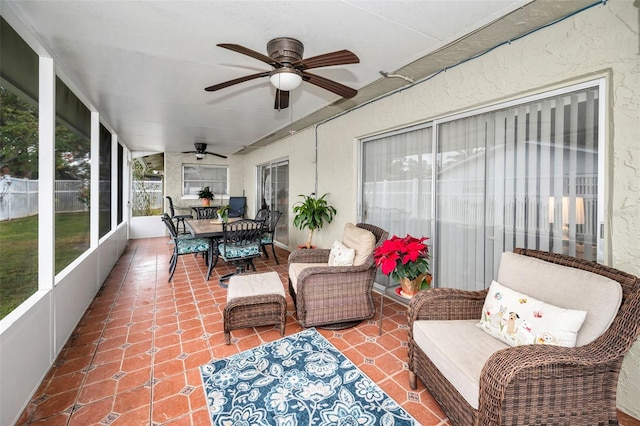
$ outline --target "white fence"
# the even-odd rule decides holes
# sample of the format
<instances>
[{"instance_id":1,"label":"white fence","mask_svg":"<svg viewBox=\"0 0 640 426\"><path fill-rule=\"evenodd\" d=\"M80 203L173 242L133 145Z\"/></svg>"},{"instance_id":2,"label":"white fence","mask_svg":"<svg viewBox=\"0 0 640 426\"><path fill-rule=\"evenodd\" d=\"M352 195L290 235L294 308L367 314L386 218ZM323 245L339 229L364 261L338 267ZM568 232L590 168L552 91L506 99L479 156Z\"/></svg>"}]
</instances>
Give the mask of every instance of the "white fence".
<instances>
[{"instance_id":1,"label":"white fence","mask_svg":"<svg viewBox=\"0 0 640 426\"><path fill-rule=\"evenodd\" d=\"M5 176L0 177L0 221L4 221L38 214L38 181L28 179ZM84 197L86 188L82 181L68 180L56 180L55 185L55 212L79 212L88 211L89 207L82 199L89 199ZM162 182L156 181L145 181L134 185L134 200L138 199L137 188L144 186L151 208L159 208L163 207Z\"/></svg>"},{"instance_id":2,"label":"white fence","mask_svg":"<svg viewBox=\"0 0 640 426\"><path fill-rule=\"evenodd\" d=\"M162 182L160 181L134 181L132 189L133 193L132 201L133 201L134 216L144 214L145 208L148 204L149 209L155 209L159 208L162 210L163 205Z\"/></svg>"},{"instance_id":3,"label":"white fence","mask_svg":"<svg viewBox=\"0 0 640 426\"><path fill-rule=\"evenodd\" d=\"M30 216L38 213L38 181L10 177L6 175L0 179L0 221Z\"/></svg>"}]
</instances>

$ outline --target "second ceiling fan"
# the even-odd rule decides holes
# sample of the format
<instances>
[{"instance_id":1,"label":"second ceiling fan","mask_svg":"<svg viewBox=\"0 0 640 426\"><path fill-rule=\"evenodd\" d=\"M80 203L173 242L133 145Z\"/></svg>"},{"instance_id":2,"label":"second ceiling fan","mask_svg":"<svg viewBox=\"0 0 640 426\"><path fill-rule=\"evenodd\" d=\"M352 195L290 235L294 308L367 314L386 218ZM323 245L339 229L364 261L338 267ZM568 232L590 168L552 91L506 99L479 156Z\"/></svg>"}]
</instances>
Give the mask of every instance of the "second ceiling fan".
<instances>
[{"instance_id":1,"label":"second ceiling fan","mask_svg":"<svg viewBox=\"0 0 640 426\"><path fill-rule=\"evenodd\" d=\"M212 152L207 151L207 143L195 142L194 145L195 151L185 151L181 153L186 154L195 154L197 160L202 160L207 154L216 156L224 159L228 158L227 156Z\"/></svg>"},{"instance_id":2,"label":"second ceiling fan","mask_svg":"<svg viewBox=\"0 0 640 426\"><path fill-rule=\"evenodd\" d=\"M240 83L262 77L269 77L272 84L276 87L276 91L274 109L283 109L289 107L289 91L295 89L303 81L313 84L345 98L353 98L358 91L335 81L307 72L308 69L347 64L359 63L359 58L349 50L341 50L303 59L304 45L296 39L285 37L280 37L272 40L267 43L268 56L237 44L218 44L218 46L246 55L264 62L273 67L274 70L248 75L204 88L208 91L216 91Z\"/></svg>"}]
</instances>

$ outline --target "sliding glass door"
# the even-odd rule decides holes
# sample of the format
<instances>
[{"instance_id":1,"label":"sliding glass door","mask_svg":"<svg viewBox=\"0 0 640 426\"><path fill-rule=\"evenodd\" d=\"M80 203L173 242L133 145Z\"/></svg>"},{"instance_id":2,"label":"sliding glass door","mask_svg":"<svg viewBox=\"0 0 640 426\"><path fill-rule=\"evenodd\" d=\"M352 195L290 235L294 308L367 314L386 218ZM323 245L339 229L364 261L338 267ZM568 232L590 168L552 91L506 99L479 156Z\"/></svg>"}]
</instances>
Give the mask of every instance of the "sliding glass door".
<instances>
[{"instance_id":1,"label":"sliding glass door","mask_svg":"<svg viewBox=\"0 0 640 426\"><path fill-rule=\"evenodd\" d=\"M408 233L414 236L431 236L432 206L432 171L433 163L431 126L421 126L396 133L386 134L379 137L366 140L362 146L362 160L363 166L361 191L362 195L362 221L379 226L388 231L390 235L404 236Z\"/></svg>"},{"instance_id":2,"label":"sliding glass door","mask_svg":"<svg viewBox=\"0 0 640 426\"><path fill-rule=\"evenodd\" d=\"M275 237L276 241L286 246L290 243L288 237L289 207L289 176L288 159L278 161L258 166L258 192L257 209L263 209L276 210L283 213L277 225Z\"/></svg>"},{"instance_id":3,"label":"sliding glass door","mask_svg":"<svg viewBox=\"0 0 640 426\"><path fill-rule=\"evenodd\" d=\"M501 253L519 247L562 253L590 260L597 260L598 198L598 151L599 87L595 86L520 103L489 112L450 120L439 124L437 156L440 166L437 177L436 206L436 244L438 280L443 286L482 289L495 276Z\"/></svg>"},{"instance_id":4,"label":"sliding glass door","mask_svg":"<svg viewBox=\"0 0 640 426\"><path fill-rule=\"evenodd\" d=\"M603 183L602 168L602 95L604 82L600 80L559 91L495 106L364 140L362 144L361 207L363 220L380 226L397 235L429 236L434 278L438 286L468 289L484 289L495 277L501 253L519 247L562 253L590 260L602 261L602 236L597 234L603 221L602 194ZM436 192L431 193L432 182Z\"/></svg>"},{"instance_id":5,"label":"sliding glass door","mask_svg":"<svg viewBox=\"0 0 640 426\"><path fill-rule=\"evenodd\" d=\"M361 221L378 226L388 231L390 236L397 235L403 237L407 234L417 237L431 237L433 220L432 207L432 171L433 167L432 130L431 125L422 125L401 131L382 135L363 141L362 148L361 207ZM390 282L388 277L378 273L376 281L386 284ZM427 244L431 246L432 240L428 240Z\"/></svg>"}]
</instances>

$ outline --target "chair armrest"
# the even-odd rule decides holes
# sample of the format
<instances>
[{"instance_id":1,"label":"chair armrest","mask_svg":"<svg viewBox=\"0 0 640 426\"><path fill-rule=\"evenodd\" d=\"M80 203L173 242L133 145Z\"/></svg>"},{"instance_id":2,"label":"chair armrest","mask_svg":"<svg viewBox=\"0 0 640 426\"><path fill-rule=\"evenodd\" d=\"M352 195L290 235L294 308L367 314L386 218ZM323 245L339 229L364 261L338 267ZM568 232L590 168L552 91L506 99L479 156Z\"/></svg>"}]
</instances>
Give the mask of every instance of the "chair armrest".
<instances>
[{"instance_id":1,"label":"chair armrest","mask_svg":"<svg viewBox=\"0 0 640 426\"><path fill-rule=\"evenodd\" d=\"M505 419L504 416L515 416L513 407L520 407L522 412L527 412L532 422L543 424L559 412L570 415L569 410L576 409L591 404L603 404L602 410L593 409L594 412L611 410L615 413L615 397L611 408L607 404L608 397L616 392L617 384L617 374L612 378L610 372L620 368L623 357L619 352L605 344L602 337L585 346L570 348L551 345L526 345L507 348L496 352L485 363L480 378L479 415L478 424L487 424L488 419L499 424L513 424L515 419ZM593 418L594 424L600 423L598 419Z\"/></svg>"},{"instance_id":2,"label":"chair armrest","mask_svg":"<svg viewBox=\"0 0 640 426\"><path fill-rule=\"evenodd\" d=\"M408 311L408 316L409 328L411 329L414 321L421 320L453 320L480 319L483 304L488 291L487 289L478 291L470 291L448 288L435 288L418 292L410 301Z\"/></svg>"},{"instance_id":3,"label":"chair armrest","mask_svg":"<svg viewBox=\"0 0 640 426\"><path fill-rule=\"evenodd\" d=\"M328 262L330 250L328 249L298 249L291 252L288 259L288 263L326 263Z\"/></svg>"},{"instance_id":4,"label":"chair armrest","mask_svg":"<svg viewBox=\"0 0 640 426\"><path fill-rule=\"evenodd\" d=\"M349 281L349 274L357 274L371 270L371 266L366 264L355 266L329 266L307 267L300 272L298 279L299 286L310 278L316 278L321 279L321 275L325 275L342 274L345 281Z\"/></svg>"}]
</instances>

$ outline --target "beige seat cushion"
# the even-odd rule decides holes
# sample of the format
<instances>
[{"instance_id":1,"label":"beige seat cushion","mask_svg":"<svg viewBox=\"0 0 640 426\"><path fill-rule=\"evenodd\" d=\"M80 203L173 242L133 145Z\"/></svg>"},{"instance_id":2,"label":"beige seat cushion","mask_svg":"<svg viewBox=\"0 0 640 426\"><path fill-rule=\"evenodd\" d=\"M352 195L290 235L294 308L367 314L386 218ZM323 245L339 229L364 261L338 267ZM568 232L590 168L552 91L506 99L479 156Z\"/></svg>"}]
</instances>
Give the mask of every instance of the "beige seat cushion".
<instances>
[{"instance_id":1,"label":"beige seat cushion","mask_svg":"<svg viewBox=\"0 0 640 426\"><path fill-rule=\"evenodd\" d=\"M342 243L347 247L355 250L355 258L353 264L354 266L363 265L372 253L376 243L376 237L372 232L358 227L351 223L347 223L344 228Z\"/></svg>"},{"instance_id":2,"label":"beige seat cushion","mask_svg":"<svg viewBox=\"0 0 640 426\"><path fill-rule=\"evenodd\" d=\"M240 275L235 275L230 278L227 293L227 302L242 297L257 296L273 294L277 294L286 298L284 288L277 272L269 272L267 273Z\"/></svg>"},{"instance_id":3,"label":"beige seat cushion","mask_svg":"<svg viewBox=\"0 0 640 426\"><path fill-rule=\"evenodd\" d=\"M310 267L327 267L329 263L292 263L289 267L289 277L291 281L292 287L297 294L297 285L298 277L303 269Z\"/></svg>"},{"instance_id":4,"label":"beige seat cushion","mask_svg":"<svg viewBox=\"0 0 640 426\"><path fill-rule=\"evenodd\" d=\"M504 286L542 301L559 307L577 310L587 311L586 319L578 332L576 346L581 346L589 343L597 338L610 326L618 311L622 300L622 289L619 283L603 276L586 271L551 263L538 259L510 252L504 252L501 257L497 281Z\"/></svg>"},{"instance_id":5,"label":"beige seat cushion","mask_svg":"<svg viewBox=\"0 0 640 426\"><path fill-rule=\"evenodd\" d=\"M464 320L462 321L415 321L413 327L413 335L416 343L438 369L443 374L474 409L478 409L479 401L479 382L482 369L488 358L498 350L510 347L485 333L476 326L478 320Z\"/></svg>"}]
</instances>

